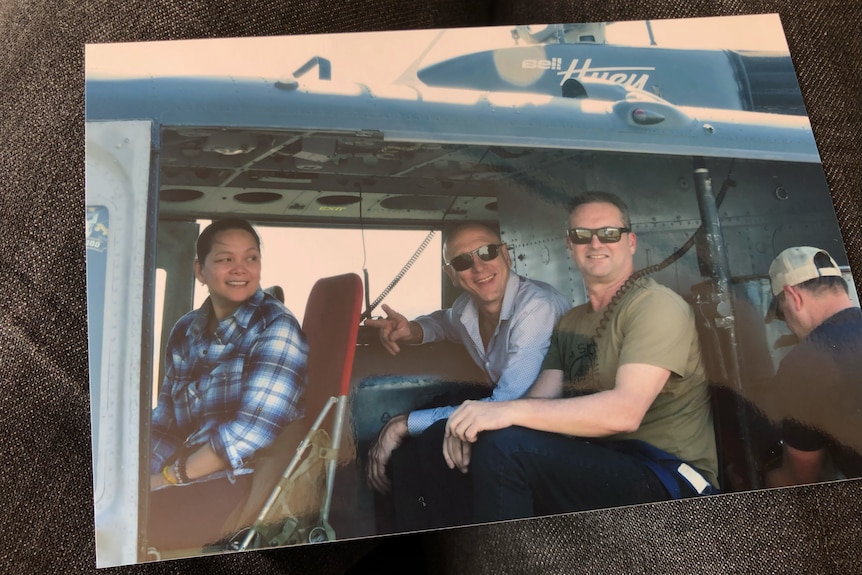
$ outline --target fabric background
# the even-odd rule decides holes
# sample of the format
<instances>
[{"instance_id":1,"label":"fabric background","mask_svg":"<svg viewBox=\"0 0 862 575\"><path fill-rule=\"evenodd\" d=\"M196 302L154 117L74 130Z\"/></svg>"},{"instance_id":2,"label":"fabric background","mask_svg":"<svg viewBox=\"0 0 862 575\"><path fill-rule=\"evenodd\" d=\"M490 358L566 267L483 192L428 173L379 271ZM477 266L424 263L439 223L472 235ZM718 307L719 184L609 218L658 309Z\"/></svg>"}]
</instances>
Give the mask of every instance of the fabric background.
<instances>
[{"instance_id":1,"label":"fabric background","mask_svg":"<svg viewBox=\"0 0 862 575\"><path fill-rule=\"evenodd\" d=\"M857 0L547 0L543 2L431 0L418 4L395 0L124 0L0 0L0 219L4 241L0 250L0 483L0 573L96 573L93 534L87 364L84 248L83 43L555 22L578 22L779 12L782 18L854 271L862 274L862 168L859 161L862 97L862 8ZM862 573L862 481L819 486L743 494L416 535L177 561L106 570L102 573L236 573L321 574L354 572L445 573ZM412 559L409 565L395 559L403 553Z\"/></svg>"}]
</instances>

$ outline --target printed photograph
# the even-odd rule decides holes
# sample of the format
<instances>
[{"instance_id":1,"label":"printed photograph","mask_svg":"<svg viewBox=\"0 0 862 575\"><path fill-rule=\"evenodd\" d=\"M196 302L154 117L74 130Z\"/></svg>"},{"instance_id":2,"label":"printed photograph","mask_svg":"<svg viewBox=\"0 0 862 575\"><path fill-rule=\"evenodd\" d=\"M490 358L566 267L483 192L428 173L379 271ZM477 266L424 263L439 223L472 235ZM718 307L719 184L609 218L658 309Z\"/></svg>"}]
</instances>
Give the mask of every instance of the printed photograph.
<instances>
[{"instance_id":1,"label":"printed photograph","mask_svg":"<svg viewBox=\"0 0 862 575\"><path fill-rule=\"evenodd\" d=\"M862 313L816 145L778 15L753 16L88 45L86 49L86 252L95 534L98 567L380 536L862 477L862 400L851 385L862 369Z\"/></svg>"}]
</instances>

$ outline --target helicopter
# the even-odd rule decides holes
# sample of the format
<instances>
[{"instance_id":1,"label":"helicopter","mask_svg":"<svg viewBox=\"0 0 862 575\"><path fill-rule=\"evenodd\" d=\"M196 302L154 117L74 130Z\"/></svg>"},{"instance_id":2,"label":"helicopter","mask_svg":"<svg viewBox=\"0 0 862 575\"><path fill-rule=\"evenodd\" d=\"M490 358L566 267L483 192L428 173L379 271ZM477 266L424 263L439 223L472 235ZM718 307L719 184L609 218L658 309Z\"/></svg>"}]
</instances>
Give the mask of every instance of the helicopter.
<instances>
[{"instance_id":1,"label":"helicopter","mask_svg":"<svg viewBox=\"0 0 862 575\"><path fill-rule=\"evenodd\" d=\"M202 553L164 554L148 546L145 522L149 419L163 372L160 355L172 325L195 306L194 244L203 222L239 215L273 236L295 233L266 263L285 272L272 291L305 303L310 285L327 274L354 273L362 278L362 298L349 365L349 389L325 405L315 426L328 428L342 455L328 470L319 526L278 540L282 544L339 540L390 533L374 495L361 479L363 458L383 424L394 414L407 412L456 384L488 378L459 346L445 342L411 348L394 359L384 352L373 329L361 325L430 259L419 285L401 295L422 314L450 306L458 294L440 268L441 237L460 223L478 222L497 230L510 251L515 273L552 284L576 305L587 301L583 281L564 250L565 205L577 191L604 190L627 201L638 240L635 269L651 268L654 279L680 293L694 308L714 396L713 406L724 490L757 489L773 445L748 397L765 387L791 342L785 327L762 322L771 298L767 269L776 253L801 241L828 249L852 280L820 160L788 54L607 44L607 23L512 28L512 46L472 52L416 68L407 82L380 84L338 80L338 67L323 54L301 63L289 74L274 78L130 75L122 78L86 77L86 206L87 283L97 556L100 567ZM375 232L385 234L383 256L397 264L390 277L370 274L358 255L346 264L335 253ZM234 550L272 546L252 531L237 539ZM328 272L298 261L300 251L344 268ZM311 233L320 230L340 234L340 241L314 242Z\"/></svg>"}]
</instances>

